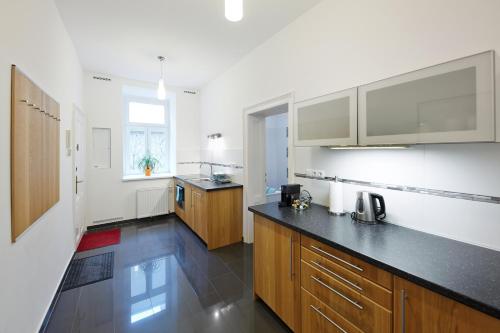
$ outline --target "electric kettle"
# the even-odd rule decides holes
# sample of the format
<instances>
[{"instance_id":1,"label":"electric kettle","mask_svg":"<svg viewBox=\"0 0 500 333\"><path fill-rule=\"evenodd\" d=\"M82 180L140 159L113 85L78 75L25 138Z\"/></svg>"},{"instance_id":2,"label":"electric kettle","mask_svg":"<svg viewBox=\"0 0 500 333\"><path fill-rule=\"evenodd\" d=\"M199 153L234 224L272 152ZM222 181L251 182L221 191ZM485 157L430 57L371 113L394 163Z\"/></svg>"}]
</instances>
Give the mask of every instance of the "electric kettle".
<instances>
[{"instance_id":1,"label":"electric kettle","mask_svg":"<svg viewBox=\"0 0 500 333\"><path fill-rule=\"evenodd\" d=\"M383 196L378 194L364 191L358 191L356 195L357 199L356 198L355 211L351 215L354 220L358 221L363 223L374 224L381 220L385 218L386 214L386 210L385 203Z\"/></svg>"}]
</instances>

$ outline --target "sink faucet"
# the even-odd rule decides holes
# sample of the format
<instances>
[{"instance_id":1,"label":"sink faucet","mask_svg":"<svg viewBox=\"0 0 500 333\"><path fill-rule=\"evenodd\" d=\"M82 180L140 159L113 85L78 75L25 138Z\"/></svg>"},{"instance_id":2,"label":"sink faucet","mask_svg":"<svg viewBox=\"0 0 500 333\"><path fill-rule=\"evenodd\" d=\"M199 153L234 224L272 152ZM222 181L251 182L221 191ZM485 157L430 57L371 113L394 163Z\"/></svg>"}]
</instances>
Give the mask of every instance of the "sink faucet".
<instances>
[{"instance_id":1,"label":"sink faucet","mask_svg":"<svg viewBox=\"0 0 500 333\"><path fill-rule=\"evenodd\" d=\"M200 171L202 167L205 163L206 164L210 166L210 178L214 177L213 176L213 165L211 163L205 162L201 162L200 165Z\"/></svg>"}]
</instances>

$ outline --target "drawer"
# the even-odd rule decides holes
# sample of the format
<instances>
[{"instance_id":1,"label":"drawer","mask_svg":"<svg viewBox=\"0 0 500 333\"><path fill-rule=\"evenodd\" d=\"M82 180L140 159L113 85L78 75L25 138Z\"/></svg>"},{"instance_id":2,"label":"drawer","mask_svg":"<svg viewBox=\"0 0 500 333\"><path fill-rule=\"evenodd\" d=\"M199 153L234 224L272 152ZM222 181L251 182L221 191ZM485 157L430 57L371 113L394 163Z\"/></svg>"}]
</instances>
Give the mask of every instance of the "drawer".
<instances>
[{"instance_id":1,"label":"drawer","mask_svg":"<svg viewBox=\"0 0 500 333\"><path fill-rule=\"evenodd\" d=\"M301 242L302 246L324 257L333 261L337 264L376 283L388 289L392 290L392 274L385 271L341 251L335 249L311 238L301 235Z\"/></svg>"},{"instance_id":2,"label":"drawer","mask_svg":"<svg viewBox=\"0 0 500 333\"><path fill-rule=\"evenodd\" d=\"M301 255L302 260L341 283L355 291L369 298L387 309L392 310L393 304L392 291L388 290L373 282L337 264L333 261L317 254L302 246Z\"/></svg>"},{"instance_id":3,"label":"drawer","mask_svg":"<svg viewBox=\"0 0 500 333\"><path fill-rule=\"evenodd\" d=\"M302 333L363 333L363 332L339 314L331 309L304 289L301 289L302 319Z\"/></svg>"},{"instance_id":4,"label":"drawer","mask_svg":"<svg viewBox=\"0 0 500 333\"><path fill-rule=\"evenodd\" d=\"M392 322L392 312L380 306L366 297L348 287L326 274L306 263L302 261L301 266L301 279L302 287L327 305L335 311L365 332L382 333L391 332Z\"/></svg>"}]
</instances>

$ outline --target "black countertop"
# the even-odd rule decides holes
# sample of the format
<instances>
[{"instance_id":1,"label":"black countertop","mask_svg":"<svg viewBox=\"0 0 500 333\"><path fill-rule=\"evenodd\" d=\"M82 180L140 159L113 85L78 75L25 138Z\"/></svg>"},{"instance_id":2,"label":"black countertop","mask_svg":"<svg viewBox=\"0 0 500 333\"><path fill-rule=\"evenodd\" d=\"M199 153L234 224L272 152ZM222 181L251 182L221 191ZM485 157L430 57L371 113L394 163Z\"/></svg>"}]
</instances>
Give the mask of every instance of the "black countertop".
<instances>
[{"instance_id":1,"label":"black countertop","mask_svg":"<svg viewBox=\"0 0 500 333\"><path fill-rule=\"evenodd\" d=\"M303 211L296 211L291 208L280 208L276 202L249 207L249 211L267 218L375 265L392 273L480 311L500 319L500 252L433 235L388 223L369 225L353 222L349 216L331 216L325 207L313 204L310 209Z\"/></svg>"},{"instance_id":2,"label":"black countertop","mask_svg":"<svg viewBox=\"0 0 500 333\"><path fill-rule=\"evenodd\" d=\"M243 185L232 182L231 183L219 184L212 181L206 180L193 180L199 178L209 178L209 176L201 174L192 174L190 175L177 175L173 177L180 180L181 180L204 191L212 191L229 189L243 187Z\"/></svg>"}]
</instances>

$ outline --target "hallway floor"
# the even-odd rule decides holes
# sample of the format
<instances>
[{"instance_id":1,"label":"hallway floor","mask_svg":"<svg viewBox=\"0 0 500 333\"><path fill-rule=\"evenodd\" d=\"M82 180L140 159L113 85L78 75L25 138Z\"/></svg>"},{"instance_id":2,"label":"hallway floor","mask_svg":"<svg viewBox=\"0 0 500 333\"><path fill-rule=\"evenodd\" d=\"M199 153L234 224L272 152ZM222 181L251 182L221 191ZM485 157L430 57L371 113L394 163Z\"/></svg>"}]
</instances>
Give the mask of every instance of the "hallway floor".
<instances>
[{"instance_id":1,"label":"hallway floor","mask_svg":"<svg viewBox=\"0 0 500 333\"><path fill-rule=\"evenodd\" d=\"M290 332L261 301L254 301L252 293L252 246L241 243L209 252L201 240L182 222L174 216L148 222L144 222L128 225L122 228L121 244L79 253L76 258L114 251L115 255L114 278L63 292L48 325L47 332L83 332L102 333L139 332L143 333L156 332L239 332Z\"/></svg>"}]
</instances>

